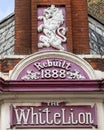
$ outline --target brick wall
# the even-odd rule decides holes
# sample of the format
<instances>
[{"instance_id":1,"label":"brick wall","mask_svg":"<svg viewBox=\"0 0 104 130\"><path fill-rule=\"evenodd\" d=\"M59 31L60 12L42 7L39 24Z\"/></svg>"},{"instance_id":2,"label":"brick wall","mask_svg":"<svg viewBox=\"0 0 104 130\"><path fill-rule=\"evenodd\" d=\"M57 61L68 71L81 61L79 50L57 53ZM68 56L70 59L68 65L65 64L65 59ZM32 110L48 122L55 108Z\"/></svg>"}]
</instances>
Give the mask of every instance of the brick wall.
<instances>
[{"instance_id":1,"label":"brick wall","mask_svg":"<svg viewBox=\"0 0 104 130\"><path fill-rule=\"evenodd\" d=\"M30 54L31 52L31 0L15 0L15 54Z\"/></svg>"},{"instance_id":2,"label":"brick wall","mask_svg":"<svg viewBox=\"0 0 104 130\"><path fill-rule=\"evenodd\" d=\"M89 53L89 44L88 29L88 18L87 14L88 16L87 7L87 0L86 1L84 0L72 0L72 7L71 5L72 9L72 31L73 47L73 52L76 54L84 54Z\"/></svg>"},{"instance_id":3,"label":"brick wall","mask_svg":"<svg viewBox=\"0 0 104 130\"><path fill-rule=\"evenodd\" d=\"M15 4L16 7L15 12L15 22L16 20L15 29L15 40L16 38L15 45L15 54L24 54L22 55L28 54L26 55L33 53L37 51L37 9L38 5L42 5L40 6L53 4L58 5L65 5L66 13L66 26L68 27L67 38L67 45L68 51L72 52L76 54L85 54L90 52L89 49L89 44L88 29L87 10L87 1L79 0L78 1L74 0L14 0L16 1Z\"/></svg>"},{"instance_id":4,"label":"brick wall","mask_svg":"<svg viewBox=\"0 0 104 130\"><path fill-rule=\"evenodd\" d=\"M8 57L4 59L0 59L0 71L4 73L7 73L15 67L17 63L22 59L19 58L17 59L13 58L8 58Z\"/></svg>"}]
</instances>

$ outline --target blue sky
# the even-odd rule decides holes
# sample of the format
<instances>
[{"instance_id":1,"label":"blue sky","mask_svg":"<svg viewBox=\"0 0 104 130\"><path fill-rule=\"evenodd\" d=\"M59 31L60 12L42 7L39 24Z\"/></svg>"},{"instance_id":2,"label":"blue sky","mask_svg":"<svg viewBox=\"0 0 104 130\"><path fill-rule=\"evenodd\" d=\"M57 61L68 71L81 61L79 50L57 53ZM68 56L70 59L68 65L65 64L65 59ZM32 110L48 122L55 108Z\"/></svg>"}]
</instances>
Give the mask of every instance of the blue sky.
<instances>
[{"instance_id":1,"label":"blue sky","mask_svg":"<svg viewBox=\"0 0 104 130\"><path fill-rule=\"evenodd\" d=\"M7 16L11 13L14 12L14 0L0 0L0 20L1 20Z\"/></svg>"}]
</instances>

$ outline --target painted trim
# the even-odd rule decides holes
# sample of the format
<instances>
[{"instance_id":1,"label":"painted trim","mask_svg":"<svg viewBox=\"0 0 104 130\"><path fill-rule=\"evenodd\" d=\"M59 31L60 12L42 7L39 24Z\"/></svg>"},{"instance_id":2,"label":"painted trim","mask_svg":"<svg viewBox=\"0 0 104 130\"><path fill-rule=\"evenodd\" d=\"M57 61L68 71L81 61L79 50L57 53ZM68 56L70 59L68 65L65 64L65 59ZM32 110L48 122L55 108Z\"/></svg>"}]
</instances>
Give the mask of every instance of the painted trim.
<instances>
[{"instance_id":1,"label":"painted trim","mask_svg":"<svg viewBox=\"0 0 104 130\"><path fill-rule=\"evenodd\" d=\"M18 81L14 80L16 81L10 80L11 81L6 81L2 79L0 79L0 91L3 92L99 92L104 91L104 80L78 80L62 81L52 81L54 80L50 81L34 81L36 82L32 81Z\"/></svg>"}]
</instances>

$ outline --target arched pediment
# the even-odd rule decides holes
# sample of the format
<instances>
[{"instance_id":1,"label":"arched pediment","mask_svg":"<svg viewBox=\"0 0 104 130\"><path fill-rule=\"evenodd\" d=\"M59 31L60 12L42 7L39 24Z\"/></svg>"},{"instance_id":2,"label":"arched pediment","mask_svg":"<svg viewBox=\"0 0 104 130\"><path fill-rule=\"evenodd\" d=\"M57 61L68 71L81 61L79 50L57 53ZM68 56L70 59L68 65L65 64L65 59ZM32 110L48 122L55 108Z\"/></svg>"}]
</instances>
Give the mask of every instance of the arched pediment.
<instances>
[{"instance_id":1,"label":"arched pediment","mask_svg":"<svg viewBox=\"0 0 104 130\"><path fill-rule=\"evenodd\" d=\"M15 80L77 80L83 80L95 79L95 76L93 68L83 59L82 59L74 54L68 52L62 51L46 51L42 52L38 52L28 56L19 62L15 67L12 72L10 79Z\"/></svg>"}]
</instances>

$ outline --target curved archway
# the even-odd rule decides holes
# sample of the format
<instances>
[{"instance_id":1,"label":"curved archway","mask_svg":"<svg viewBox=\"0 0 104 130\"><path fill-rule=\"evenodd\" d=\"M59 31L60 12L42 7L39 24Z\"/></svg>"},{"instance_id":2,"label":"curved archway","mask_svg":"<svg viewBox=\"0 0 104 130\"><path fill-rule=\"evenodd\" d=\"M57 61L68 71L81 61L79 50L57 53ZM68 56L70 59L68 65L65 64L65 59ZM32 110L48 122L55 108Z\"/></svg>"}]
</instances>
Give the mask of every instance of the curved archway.
<instances>
[{"instance_id":1,"label":"curved archway","mask_svg":"<svg viewBox=\"0 0 104 130\"><path fill-rule=\"evenodd\" d=\"M13 70L12 74L11 75L10 79L15 80L42 80L47 79L47 80L51 79L56 80L54 79L62 80L81 79L95 79L95 76L93 68L83 59L82 59L77 56L73 54L68 52L58 51L46 51L42 52L38 52L28 56L17 64Z\"/></svg>"}]
</instances>

